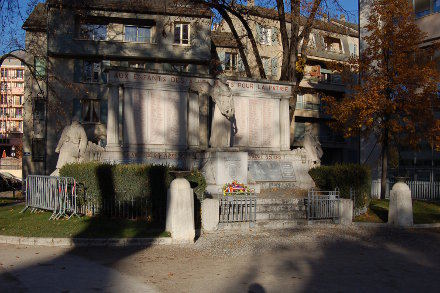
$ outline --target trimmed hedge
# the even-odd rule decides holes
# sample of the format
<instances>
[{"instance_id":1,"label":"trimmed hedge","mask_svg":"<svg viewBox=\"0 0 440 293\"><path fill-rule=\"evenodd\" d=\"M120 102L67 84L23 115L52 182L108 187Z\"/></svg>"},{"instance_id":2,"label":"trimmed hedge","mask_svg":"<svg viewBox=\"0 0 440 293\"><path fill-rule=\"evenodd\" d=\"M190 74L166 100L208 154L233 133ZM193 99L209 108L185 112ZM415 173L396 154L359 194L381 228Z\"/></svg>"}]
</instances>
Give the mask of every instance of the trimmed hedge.
<instances>
[{"instance_id":1,"label":"trimmed hedge","mask_svg":"<svg viewBox=\"0 0 440 293\"><path fill-rule=\"evenodd\" d=\"M159 223L164 223L166 214L166 205L167 191L174 177L170 174L171 168L167 166L157 165L135 164L121 164L117 165L94 162L83 163L67 164L60 171L60 175L64 177L73 177L80 184L79 189L80 195L82 191L95 202L99 204L103 202L114 202L115 200L148 199L149 207L149 214L152 215L152 221ZM193 188L198 196L203 196L206 187L206 183L202 174L198 171L193 171L187 178Z\"/></svg>"},{"instance_id":2,"label":"trimmed hedge","mask_svg":"<svg viewBox=\"0 0 440 293\"><path fill-rule=\"evenodd\" d=\"M350 198L350 187L354 190L356 197L355 203L354 204L356 208L362 208L368 206L370 200L371 184L371 177L370 170L367 166L355 164L338 164L331 166L321 166L310 169L309 174L312 178L319 189L324 190L333 190L338 187L342 198Z\"/></svg>"}]
</instances>

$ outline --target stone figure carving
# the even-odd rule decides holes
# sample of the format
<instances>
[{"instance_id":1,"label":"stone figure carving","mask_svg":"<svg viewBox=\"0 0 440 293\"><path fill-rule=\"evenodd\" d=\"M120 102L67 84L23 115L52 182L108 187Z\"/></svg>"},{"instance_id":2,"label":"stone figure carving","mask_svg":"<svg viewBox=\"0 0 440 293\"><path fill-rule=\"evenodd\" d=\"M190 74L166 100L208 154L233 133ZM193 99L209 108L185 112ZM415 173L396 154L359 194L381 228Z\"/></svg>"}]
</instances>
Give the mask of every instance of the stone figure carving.
<instances>
[{"instance_id":1,"label":"stone figure carving","mask_svg":"<svg viewBox=\"0 0 440 293\"><path fill-rule=\"evenodd\" d=\"M231 90L225 79L216 79L213 86L207 81L190 84L190 92L194 92L206 97L211 97L215 104L214 114L212 120L210 143L211 148L223 148L231 146L232 138L236 133L235 116L235 110L234 101Z\"/></svg>"},{"instance_id":2,"label":"stone figure carving","mask_svg":"<svg viewBox=\"0 0 440 293\"><path fill-rule=\"evenodd\" d=\"M65 127L61 135L61 137L55 150L56 153L59 153L56 169L51 175L54 176L59 176L59 171L65 164L74 163L93 160L100 158L100 154L105 150L103 148L91 142L88 142L86 133L82 125L77 121L73 121L70 125Z\"/></svg>"},{"instance_id":3,"label":"stone figure carving","mask_svg":"<svg viewBox=\"0 0 440 293\"><path fill-rule=\"evenodd\" d=\"M304 141L304 148L306 152L307 158L311 161L316 164L319 164L321 159L323 155L323 151L321 147L321 145L318 138L312 134L310 130L309 130L305 132Z\"/></svg>"}]
</instances>

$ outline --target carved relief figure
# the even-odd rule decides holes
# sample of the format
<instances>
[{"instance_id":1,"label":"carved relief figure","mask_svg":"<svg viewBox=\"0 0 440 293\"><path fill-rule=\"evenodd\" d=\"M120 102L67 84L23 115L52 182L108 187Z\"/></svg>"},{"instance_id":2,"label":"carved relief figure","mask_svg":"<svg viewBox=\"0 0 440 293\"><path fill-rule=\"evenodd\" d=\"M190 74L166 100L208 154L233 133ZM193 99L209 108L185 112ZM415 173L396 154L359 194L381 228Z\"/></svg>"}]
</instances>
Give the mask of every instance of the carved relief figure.
<instances>
[{"instance_id":1,"label":"carved relief figure","mask_svg":"<svg viewBox=\"0 0 440 293\"><path fill-rule=\"evenodd\" d=\"M194 83L190 85L190 91L195 92L201 95L212 98L215 104L214 114L213 114L211 130L210 145L213 148L222 148L231 146L232 138L234 130L235 110L234 101L231 90L225 79L216 79L213 86L207 82Z\"/></svg>"},{"instance_id":2,"label":"carved relief figure","mask_svg":"<svg viewBox=\"0 0 440 293\"><path fill-rule=\"evenodd\" d=\"M319 164L321 159L323 155L323 151L320 143L318 138L312 134L310 130L309 130L305 132L304 141L304 148L306 152L307 156L308 159L314 163Z\"/></svg>"}]
</instances>

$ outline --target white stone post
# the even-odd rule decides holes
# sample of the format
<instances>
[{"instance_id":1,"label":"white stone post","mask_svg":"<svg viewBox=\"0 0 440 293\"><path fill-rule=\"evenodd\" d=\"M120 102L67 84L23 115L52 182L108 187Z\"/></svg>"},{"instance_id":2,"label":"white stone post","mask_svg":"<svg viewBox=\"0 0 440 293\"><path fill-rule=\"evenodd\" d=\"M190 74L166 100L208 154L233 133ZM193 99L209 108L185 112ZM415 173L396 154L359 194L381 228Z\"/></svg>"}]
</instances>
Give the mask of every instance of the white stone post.
<instances>
[{"instance_id":1,"label":"white stone post","mask_svg":"<svg viewBox=\"0 0 440 293\"><path fill-rule=\"evenodd\" d=\"M202 208L202 226L205 231L214 231L218 229L219 219L219 200L217 199L204 199L202 203L201 210Z\"/></svg>"},{"instance_id":2,"label":"white stone post","mask_svg":"<svg viewBox=\"0 0 440 293\"><path fill-rule=\"evenodd\" d=\"M280 101L280 147L282 151L286 150L290 150L290 125L289 104L289 98L282 98Z\"/></svg>"},{"instance_id":3,"label":"white stone post","mask_svg":"<svg viewBox=\"0 0 440 293\"><path fill-rule=\"evenodd\" d=\"M348 225L352 224L353 218L353 201L350 199L340 199L339 208L339 214L340 224L344 225Z\"/></svg>"},{"instance_id":4,"label":"white stone post","mask_svg":"<svg viewBox=\"0 0 440 293\"><path fill-rule=\"evenodd\" d=\"M193 243L195 236L194 209L194 195L189 182L183 178L177 178L171 182L170 189L168 190L167 201L166 227L166 231L170 232L174 243Z\"/></svg>"},{"instance_id":5,"label":"white stone post","mask_svg":"<svg viewBox=\"0 0 440 293\"><path fill-rule=\"evenodd\" d=\"M388 216L388 224L401 227L408 227L413 225L413 211L412 206L411 191L406 183L402 182L397 182L393 187L390 193L389 209Z\"/></svg>"}]
</instances>

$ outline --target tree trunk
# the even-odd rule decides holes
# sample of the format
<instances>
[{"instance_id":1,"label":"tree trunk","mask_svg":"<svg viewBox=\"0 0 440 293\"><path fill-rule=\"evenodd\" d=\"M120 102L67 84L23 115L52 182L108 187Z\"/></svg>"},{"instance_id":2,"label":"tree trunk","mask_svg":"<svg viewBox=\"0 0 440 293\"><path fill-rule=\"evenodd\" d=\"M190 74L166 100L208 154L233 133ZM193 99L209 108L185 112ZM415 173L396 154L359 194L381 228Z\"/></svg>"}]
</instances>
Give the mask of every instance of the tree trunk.
<instances>
[{"instance_id":1,"label":"tree trunk","mask_svg":"<svg viewBox=\"0 0 440 293\"><path fill-rule=\"evenodd\" d=\"M240 54L246 74L247 77L252 78L252 74L244 48L243 43L237 32L232 20L224 9L220 8L216 8L220 13L227 23L238 45L238 49Z\"/></svg>"},{"instance_id":2,"label":"tree trunk","mask_svg":"<svg viewBox=\"0 0 440 293\"><path fill-rule=\"evenodd\" d=\"M388 175L387 177L388 167L388 147L389 149L388 142L388 132L386 129L382 145L382 151L381 149L382 155L382 164L381 185L381 193L380 197L381 199L385 199L386 195L386 190Z\"/></svg>"}]
</instances>

